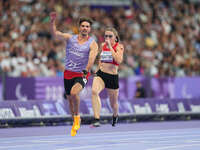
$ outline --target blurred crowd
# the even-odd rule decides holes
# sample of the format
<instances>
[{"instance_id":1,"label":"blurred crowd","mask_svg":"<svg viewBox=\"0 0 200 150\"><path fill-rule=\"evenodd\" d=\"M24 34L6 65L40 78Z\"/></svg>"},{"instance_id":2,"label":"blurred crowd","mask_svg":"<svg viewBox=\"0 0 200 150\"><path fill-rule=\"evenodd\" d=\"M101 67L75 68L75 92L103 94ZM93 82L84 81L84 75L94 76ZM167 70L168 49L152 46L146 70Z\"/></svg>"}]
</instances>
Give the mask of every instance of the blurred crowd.
<instances>
[{"instance_id":1,"label":"blurred crowd","mask_svg":"<svg viewBox=\"0 0 200 150\"><path fill-rule=\"evenodd\" d=\"M175 76L179 77L186 76L200 76L200 3L195 3L188 0L133 0L132 5L127 7L96 7L80 5L76 2L72 4L65 0L60 1L50 0L0 0L0 67L3 72L6 72L8 76L16 77L21 76L25 77L48 76L61 76L64 69L65 49L65 42L54 39L51 35L50 28L49 15L52 10L58 12L57 27L61 32L78 33L77 22L80 16L90 16L94 21L92 35L98 43L102 42L105 27L112 26L116 28L120 35L121 41L125 46L124 62L119 67L120 73L120 77L126 77L136 75L142 75L158 77L171 76ZM94 65L93 71L96 69Z\"/></svg>"}]
</instances>

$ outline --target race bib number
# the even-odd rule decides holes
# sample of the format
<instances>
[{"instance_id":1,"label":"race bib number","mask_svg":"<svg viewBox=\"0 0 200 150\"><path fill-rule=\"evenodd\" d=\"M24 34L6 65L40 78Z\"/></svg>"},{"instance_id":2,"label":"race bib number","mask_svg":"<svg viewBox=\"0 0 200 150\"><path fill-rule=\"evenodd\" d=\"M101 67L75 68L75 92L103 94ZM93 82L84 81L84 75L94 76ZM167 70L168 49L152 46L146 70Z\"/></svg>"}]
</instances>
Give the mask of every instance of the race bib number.
<instances>
[{"instance_id":1,"label":"race bib number","mask_svg":"<svg viewBox=\"0 0 200 150\"><path fill-rule=\"evenodd\" d=\"M113 61L112 52L110 51L103 51L100 56L100 60L103 62L112 62Z\"/></svg>"}]
</instances>

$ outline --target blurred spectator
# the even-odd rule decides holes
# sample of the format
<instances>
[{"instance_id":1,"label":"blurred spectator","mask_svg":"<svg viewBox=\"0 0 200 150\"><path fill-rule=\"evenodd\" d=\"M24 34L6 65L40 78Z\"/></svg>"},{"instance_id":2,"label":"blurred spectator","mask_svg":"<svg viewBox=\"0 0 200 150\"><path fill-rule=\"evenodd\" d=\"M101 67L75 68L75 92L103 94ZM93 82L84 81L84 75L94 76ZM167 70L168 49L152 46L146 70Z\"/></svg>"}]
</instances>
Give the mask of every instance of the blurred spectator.
<instances>
[{"instance_id":1,"label":"blurred spectator","mask_svg":"<svg viewBox=\"0 0 200 150\"><path fill-rule=\"evenodd\" d=\"M104 9L103 6L96 8L88 6L82 6L75 2L71 4L67 0L61 1L37 0L1 0L0 3L0 56L0 67L7 75L16 77L19 76L29 77L34 76L62 76L62 72L65 58L65 44L56 40L52 43L49 25L49 12L56 11L59 15L58 22L65 22L57 25L60 31L67 32L72 32L77 33L76 22L80 16L87 16L95 20L93 28L95 29L93 35L98 43L102 42L104 27L109 26L113 26L119 30L120 36L126 51L124 61L120 67L119 72L120 77L125 77L135 75L145 75L157 77L166 76L200 76L200 2L195 2L188 0L176 0L172 1L168 0L133 0L133 4L129 7L111 7Z\"/></svg>"},{"instance_id":2,"label":"blurred spectator","mask_svg":"<svg viewBox=\"0 0 200 150\"><path fill-rule=\"evenodd\" d=\"M146 98L147 96L147 94L145 88L143 87L141 82L139 81L136 82L136 87L135 98Z\"/></svg>"}]
</instances>

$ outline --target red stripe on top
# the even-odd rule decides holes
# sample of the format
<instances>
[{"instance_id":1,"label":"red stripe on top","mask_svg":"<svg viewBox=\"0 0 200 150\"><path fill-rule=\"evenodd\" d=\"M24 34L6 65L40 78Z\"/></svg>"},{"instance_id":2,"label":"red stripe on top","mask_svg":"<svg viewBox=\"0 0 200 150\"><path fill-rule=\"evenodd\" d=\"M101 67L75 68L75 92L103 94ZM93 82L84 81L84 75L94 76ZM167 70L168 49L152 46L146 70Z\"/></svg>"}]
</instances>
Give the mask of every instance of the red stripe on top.
<instances>
[{"instance_id":1,"label":"red stripe on top","mask_svg":"<svg viewBox=\"0 0 200 150\"><path fill-rule=\"evenodd\" d=\"M64 73L64 79L71 79L77 77L83 77L83 73L70 71L71 70L65 70ZM89 71L86 77L87 81L90 75L91 75Z\"/></svg>"},{"instance_id":2,"label":"red stripe on top","mask_svg":"<svg viewBox=\"0 0 200 150\"><path fill-rule=\"evenodd\" d=\"M107 44L104 44L102 50L103 51L110 51L110 50L107 46ZM107 62L105 63L110 63L115 65L118 66L120 65L113 59L113 61L111 62ZM112 47L116 53L116 48L118 45L118 43L114 43L116 44Z\"/></svg>"}]
</instances>

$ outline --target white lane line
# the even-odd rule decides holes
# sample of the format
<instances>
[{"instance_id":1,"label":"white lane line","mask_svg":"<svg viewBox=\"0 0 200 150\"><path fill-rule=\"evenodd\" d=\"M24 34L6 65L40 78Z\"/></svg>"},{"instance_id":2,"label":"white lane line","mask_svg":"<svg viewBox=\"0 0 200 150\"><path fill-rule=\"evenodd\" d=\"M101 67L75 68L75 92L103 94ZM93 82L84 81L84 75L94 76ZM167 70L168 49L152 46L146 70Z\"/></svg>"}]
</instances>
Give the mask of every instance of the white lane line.
<instances>
[{"instance_id":1,"label":"white lane line","mask_svg":"<svg viewBox=\"0 0 200 150\"><path fill-rule=\"evenodd\" d=\"M159 139L171 139L167 141L169 141L173 140L174 142L174 138L177 139L184 138L183 141L179 141L182 142L186 141L185 140L185 138L190 138L191 140L191 137L200 137L200 135L193 135L187 136L187 137L180 135L182 136L173 136L155 137L147 137L129 138L121 139L119 136L117 139L113 139L111 138L108 140L104 138L100 137L100 139L94 139L88 144L92 144L101 142L105 142L105 144L100 144L106 146L110 145L110 141L111 142L120 143L120 144L124 144L124 143L133 145L138 143L142 143L139 141L135 141L138 140L143 140L141 141L148 140L152 140L154 139L159 141ZM41 145L41 141L39 141L34 140L32 141L28 144L17 143L20 144L21 145L17 145L15 142L15 146L0 146L0 149L9 148L17 148L24 147L36 146L36 141L37 143L37 147L38 145L45 146L54 146L58 144L70 144L70 141L66 140L67 141L58 141L52 140L42 141L42 143ZM80 142L82 143L78 142L77 144L84 144L84 141ZM71 145L72 144L75 142L71 141ZM86 140L86 143L88 143L88 140ZM195 140L194 138L193 140ZM108 141L109 143L107 143Z\"/></svg>"},{"instance_id":2,"label":"white lane line","mask_svg":"<svg viewBox=\"0 0 200 150\"><path fill-rule=\"evenodd\" d=\"M166 137L166 135L156 134L152 134L148 136L145 135L145 137L141 137L142 135L136 135L140 137L131 137L132 135L125 134L125 135L118 134L117 136L114 134L107 136L100 136L95 138L95 136L88 137L84 137L84 140L86 140L90 141L91 137L93 139L92 141L100 142L109 138L109 142L110 141L116 142L120 140L123 141L134 140L140 142L140 140L144 141L145 140L150 140L148 141L155 140L161 141L158 139L166 139L164 140L170 139L169 141L172 139L177 138L181 140L181 141L186 140L188 139L186 138L196 138L200 137L200 134L194 135L185 135L185 133L183 137L183 135L175 134L177 135L169 135L169 133ZM82 139L78 137L71 138L73 137L67 138L62 138L56 139L55 137L51 137L51 139L47 138L48 139L30 139L27 141L26 139L24 140L21 139L19 142L11 140L13 144L14 142L16 146L18 145L26 147L26 144L24 145L22 144L24 143L28 143L32 144L37 143L39 144L43 143L43 145L52 144L50 145L57 144L64 144L76 142L74 141L77 140ZM0 142L0 143L5 144L7 143ZM0 145L0 149L5 147L1 147ZM130 138L123 138L125 137L129 137ZM115 138L117 139L112 139ZM197 139L192 139L195 140Z\"/></svg>"},{"instance_id":3,"label":"white lane line","mask_svg":"<svg viewBox=\"0 0 200 150\"><path fill-rule=\"evenodd\" d=\"M122 145L126 145L127 147L127 143L117 143L117 144L113 144L105 145L101 144L103 145L98 145L84 146L75 147L69 148L60 148L55 150L73 150L86 149L90 149L93 148L91 149L101 148L101 146L103 150L104 149L106 145L106 149L108 147L118 146L119 144L120 148Z\"/></svg>"},{"instance_id":4,"label":"white lane line","mask_svg":"<svg viewBox=\"0 0 200 150\"><path fill-rule=\"evenodd\" d=\"M114 133L117 134L128 133L133 134L134 132L135 136L137 134L141 135L139 134L144 134L146 135L150 133L159 134L166 134L170 133L171 130L171 134L176 134L180 132L181 134L184 133L184 134L186 133L190 133L192 132L197 133L197 130L200 131L200 128L191 128L187 129L174 129L158 130L152 130L136 131L122 131L114 132L116 131L104 133L81 133L80 135L83 135L84 134L84 136L87 135L93 135L91 136L97 135L95 136L104 135L110 135ZM62 137L62 136L64 137L68 134L54 134L56 135L51 135L39 136L35 135L37 136L28 136L24 137L27 139L28 138L35 138L42 137L40 138L45 137L43 138L51 137L51 136L55 137L57 136ZM8 137L6 138L0 138L0 140L5 139L14 139L18 138L16 139L25 138L23 137ZM84 130L84 129L85 128L81 129ZM93 130L92 128L91 130ZM94 131L95 132L95 128Z\"/></svg>"},{"instance_id":5,"label":"white lane line","mask_svg":"<svg viewBox=\"0 0 200 150\"><path fill-rule=\"evenodd\" d=\"M130 134L132 135L126 134L121 134L115 135L117 134L111 134L113 135L109 135L103 136L105 135L100 136L96 136L84 137L84 139L84 140L95 139L98 141L101 141L101 139L105 139L109 138L109 139L113 138L117 138L116 140L120 139L123 140L122 138L128 139L139 140L147 140L160 139L177 138L181 139L183 138L196 137L200 137L200 134L186 134L188 135L183 134L179 135L180 134L173 135L169 135L155 134L145 135L145 137L141 137L141 136L143 136L138 134L137 136ZM36 139L30 139L27 141L27 139L24 140L27 142L34 143L36 142L45 143L58 142L58 143L67 141L70 142L70 141L73 142L75 140L83 139L83 138L78 137L74 137L66 138L65 137L61 138L51 137L51 139L47 138L48 139L40 139L39 137ZM22 142L22 138L21 140L18 142ZM12 139L12 143L14 142ZM130 138L125 138L128 137ZM138 137L139 135L140 137ZM16 142L17 144L17 141Z\"/></svg>"},{"instance_id":6,"label":"white lane line","mask_svg":"<svg viewBox=\"0 0 200 150\"><path fill-rule=\"evenodd\" d=\"M171 149L169 150L174 149L186 147L196 146L200 146L200 144L186 144L182 145L178 145L172 146L168 146L156 148L145 149L148 150L168 150Z\"/></svg>"},{"instance_id":7,"label":"white lane line","mask_svg":"<svg viewBox=\"0 0 200 150\"><path fill-rule=\"evenodd\" d=\"M20 145L6 146L0 146L0 149L4 149L7 148L5 149L16 148L21 148L28 147L32 147L36 146L36 144L28 144L24 145ZM38 147L39 146L43 144L41 144L37 144Z\"/></svg>"},{"instance_id":8,"label":"white lane line","mask_svg":"<svg viewBox=\"0 0 200 150\"><path fill-rule=\"evenodd\" d=\"M94 149L99 148L103 147L102 148L106 146L106 148L110 147L117 146L119 145L120 147L124 145L128 146L127 145L127 143L115 143L117 144L102 145L96 145L86 146L82 146L70 148L60 148L55 150L74 150L89 149ZM179 148L188 147L196 146L200 146L200 144L185 144L183 145L167 146L157 148L153 148L147 149L145 150L165 150L172 149L176 148L175 149Z\"/></svg>"},{"instance_id":9,"label":"white lane line","mask_svg":"<svg viewBox=\"0 0 200 150\"><path fill-rule=\"evenodd\" d=\"M168 134L167 135L171 134L170 135L176 134L174 135L180 134L184 134L182 135L189 134L200 134L200 132L193 130L191 130L195 132L187 131L183 130L182 132L178 133L176 131L172 130L168 130L168 132L164 133L160 132L165 130L160 130L161 131L157 133L153 132L151 132L149 133L144 131L140 133L141 132L129 131L112 132L106 133L96 133L84 134L82 133L77 135L76 138L83 139L87 139L101 136L102 137L113 137L113 135L115 135L126 136L130 134L130 135L135 136L143 136L141 135L149 136L164 135ZM19 137L2 138L0 138L0 141L5 140L20 140L20 141L25 138L27 140L37 139L39 138L52 139L50 138L57 139L62 139L64 138L69 139L67 138L71 139L71 136L67 135L54 135L50 136L48 135L46 136L35 136ZM159 131L158 130L154 130L157 131ZM200 131L200 128L199 129Z\"/></svg>"}]
</instances>

